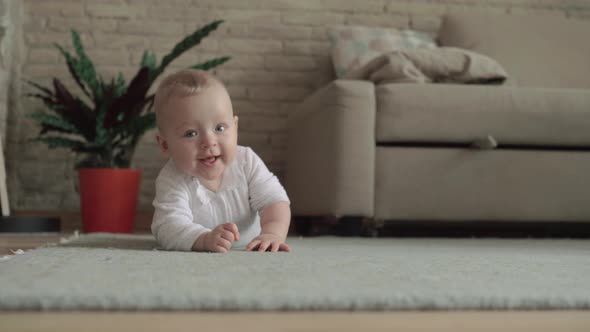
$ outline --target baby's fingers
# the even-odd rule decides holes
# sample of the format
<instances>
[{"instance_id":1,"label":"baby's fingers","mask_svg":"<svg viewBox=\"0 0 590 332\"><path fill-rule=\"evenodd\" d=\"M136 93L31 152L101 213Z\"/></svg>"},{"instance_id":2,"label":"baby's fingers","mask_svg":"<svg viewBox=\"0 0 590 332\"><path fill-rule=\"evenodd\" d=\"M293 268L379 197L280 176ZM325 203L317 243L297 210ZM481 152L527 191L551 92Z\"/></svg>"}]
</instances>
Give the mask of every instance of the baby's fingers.
<instances>
[{"instance_id":1,"label":"baby's fingers","mask_svg":"<svg viewBox=\"0 0 590 332\"><path fill-rule=\"evenodd\" d=\"M280 244L279 242L273 242L272 244L271 242L270 251L273 252L277 252L279 250Z\"/></svg>"},{"instance_id":2,"label":"baby's fingers","mask_svg":"<svg viewBox=\"0 0 590 332\"><path fill-rule=\"evenodd\" d=\"M226 223L221 226L226 230L232 232L234 235L235 241L238 241L239 239L239 230L236 224L234 223Z\"/></svg>"},{"instance_id":3,"label":"baby's fingers","mask_svg":"<svg viewBox=\"0 0 590 332\"><path fill-rule=\"evenodd\" d=\"M271 244L271 241L267 240L265 240L261 242L258 248L259 253L260 252L264 252L267 251L267 250Z\"/></svg>"},{"instance_id":4,"label":"baby's fingers","mask_svg":"<svg viewBox=\"0 0 590 332\"><path fill-rule=\"evenodd\" d=\"M279 246L279 251L291 252L291 251L290 247L286 244L285 243L281 243Z\"/></svg>"},{"instance_id":5,"label":"baby's fingers","mask_svg":"<svg viewBox=\"0 0 590 332\"><path fill-rule=\"evenodd\" d=\"M246 246L246 250L249 251L253 250L254 249L259 245L261 241L259 240L253 240Z\"/></svg>"},{"instance_id":6,"label":"baby's fingers","mask_svg":"<svg viewBox=\"0 0 590 332\"><path fill-rule=\"evenodd\" d=\"M232 232L225 230L220 234L220 235L222 239L224 239L232 243L235 241L235 236Z\"/></svg>"},{"instance_id":7,"label":"baby's fingers","mask_svg":"<svg viewBox=\"0 0 590 332\"><path fill-rule=\"evenodd\" d=\"M213 252L218 253L226 253L228 250L224 247L220 245L217 245L215 249L214 251L213 249Z\"/></svg>"},{"instance_id":8,"label":"baby's fingers","mask_svg":"<svg viewBox=\"0 0 590 332\"><path fill-rule=\"evenodd\" d=\"M220 252L224 253L231 248L232 244L231 242L223 238L218 238L213 242L212 247L212 248L208 249L214 252Z\"/></svg>"}]
</instances>

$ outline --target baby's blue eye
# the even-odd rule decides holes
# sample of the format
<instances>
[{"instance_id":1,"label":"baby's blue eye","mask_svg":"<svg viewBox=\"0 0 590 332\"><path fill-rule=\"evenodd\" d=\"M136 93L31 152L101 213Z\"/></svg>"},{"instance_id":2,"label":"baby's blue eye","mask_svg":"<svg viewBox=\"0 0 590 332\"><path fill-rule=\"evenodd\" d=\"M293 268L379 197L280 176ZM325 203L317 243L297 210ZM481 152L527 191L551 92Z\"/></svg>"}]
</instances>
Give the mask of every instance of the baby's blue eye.
<instances>
[{"instance_id":1,"label":"baby's blue eye","mask_svg":"<svg viewBox=\"0 0 590 332\"><path fill-rule=\"evenodd\" d=\"M186 137L194 137L198 135L198 133L194 130L187 130L184 134L183 136Z\"/></svg>"},{"instance_id":2,"label":"baby's blue eye","mask_svg":"<svg viewBox=\"0 0 590 332\"><path fill-rule=\"evenodd\" d=\"M214 129L218 132L224 132L226 130L226 126L224 125L219 125Z\"/></svg>"}]
</instances>

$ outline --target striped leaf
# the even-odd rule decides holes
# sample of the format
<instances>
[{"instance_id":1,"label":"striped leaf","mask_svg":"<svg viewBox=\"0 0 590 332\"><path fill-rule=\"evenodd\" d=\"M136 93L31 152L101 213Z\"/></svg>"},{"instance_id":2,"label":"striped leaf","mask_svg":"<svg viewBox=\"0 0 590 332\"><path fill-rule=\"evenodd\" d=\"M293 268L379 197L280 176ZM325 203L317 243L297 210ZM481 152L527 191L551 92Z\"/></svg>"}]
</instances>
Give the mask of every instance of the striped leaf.
<instances>
[{"instance_id":1,"label":"striped leaf","mask_svg":"<svg viewBox=\"0 0 590 332\"><path fill-rule=\"evenodd\" d=\"M85 53L84 48L79 35L76 30L71 30L72 37L72 41L76 52L78 56L78 60L77 65L74 69L79 76L81 80L85 82L90 88L94 96L94 100L99 100L102 96L102 86L99 81L99 79L94 66L92 62Z\"/></svg>"},{"instance_id":2,"label":"striped leaf","mask_svg":"<svg viewBox=\"0 0 590 332\"><path fill-rule=\"evenodd\" d=\"M186 51L199 44L203 38L207 37L212 31L216 30L219 25L224 22L222 20L217 20L200 28L191 34L175 45L171 52L163 58L161 63L156 72L154 79L163 72L166 67L175 59Z\"/></svg>"},{"instance_id":3,"label":"striped leaf","mask_svg":"<svg viewBox=\"0 0 590 332\"><path fill-rule=\"evenodd\" d=\"M125 93L126 89L126 84L125 79L122 73L120 71L119 73L115 82L114 81L115 89L115 97L119 97L121 96Z\"/></svg>"},{"instance_id":4,"label":"striped leaf","mask_svg":"<svg viewBox=\"0 0 590 332\"><path fill-rule=\"evenodd\" d=\"M77 128L66 120L60 117L51 115L46 113L32 113L29 117L36 120L43 125L42 135L43 134L48 131L57 131L65 133L80 134Z\"/></svg>"},{"instance_id":5,"label":"striped leaf","mask_svg":"<svg viewBox=\"0 0 590 332\"><path fill-rule=\"evenodd\" d=\"M53 98L53 93L50 89L32 81L28 80L24 80L26 83L34 87L44 94L45 97L49 97ZM34 96L36 95L31 95Z\"/></svg>"},{"instance_id":6,"label":"striped leaf","mask_svg":"<svg viewBox=\"0 0 590 332\"><path fill-rule=\"evenodd\" d=\"M80 74L81 69L78 60L57 43L53 45L61 52L62 56L66 59L66 63L69 71L72 76L77 84L84 93L87 96L92 99L92 97L87 88L83 83L81 77L81 72Z\"/></svg>"},{"instance_id":7,"label":"striped leaf","mask_svg":"<svg viewBox=\"0 0 590 332\"><path fill-rule=\"evenodd\" d=\"M42 142L48 145L48 147L53 149L56 148L65 148L75 150L84 146L84 142L67 138L61 137L41 137L32 140Z\"/></svg>"},{"instance_id":8,"label":"striped leaf","mask_svg":"<svg viewBox=\"0 0 590 332\"><path fill-rule=\"evenodd\" d=\"M189 68L191 69L208 70L218 66L222 64L231 59L230 57L225 56L223 57L217 58L195 65Z\"/></svg>"}]
</instances>

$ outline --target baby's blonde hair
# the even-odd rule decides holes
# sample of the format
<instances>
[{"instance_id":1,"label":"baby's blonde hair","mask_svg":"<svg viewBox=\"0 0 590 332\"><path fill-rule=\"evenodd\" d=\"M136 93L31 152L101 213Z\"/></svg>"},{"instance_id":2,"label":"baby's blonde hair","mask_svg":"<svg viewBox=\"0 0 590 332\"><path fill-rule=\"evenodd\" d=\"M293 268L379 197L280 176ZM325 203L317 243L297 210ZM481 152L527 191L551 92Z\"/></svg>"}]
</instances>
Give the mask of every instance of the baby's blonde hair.
<instances>
[{"instance_id":1,"label":"baby's blonde hair","mask_svg":"<svg viewBox=\"0 0 590 332\"><path fill-rule=\"evenodd\" d=\"M201 92L208 87L218 84L225 88L222 82L218 80L215 76L204 70L186 69L174 73L168 76L161 82L156 91L154 101L154 107L156 115L156 121L159 128L161 129L161 118L166 104L172 97L185 97L195 95Z\"/></svg>"}]
</instances>

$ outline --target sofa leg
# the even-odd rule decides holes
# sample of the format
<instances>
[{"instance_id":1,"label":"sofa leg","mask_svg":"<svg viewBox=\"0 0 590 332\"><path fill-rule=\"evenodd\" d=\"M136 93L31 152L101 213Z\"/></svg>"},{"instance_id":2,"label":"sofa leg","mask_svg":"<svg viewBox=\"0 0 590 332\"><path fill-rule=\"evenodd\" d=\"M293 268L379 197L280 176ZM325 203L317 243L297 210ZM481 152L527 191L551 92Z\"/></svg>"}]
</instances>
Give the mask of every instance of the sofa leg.
<instances>
[{"instance_id":1,"label":"sofa leg","mask_svg":"<svg viewBox=\"0 0 590 332\"><path fill-rule=\"evenodd\" d=\"M365 236L374 237L378 236L378 229L377 225L371 222L371 220L361 216L346 216L338 218L333 216L325 216L321 217L317 216L313 217L307 216L299 216L293 217L292 221L294 234L301 236L311 236L334 235L348 237L356 237Z\"/></svg>"},{"instance_id":2,"label":"sofa leg","mask_svg":"<svg viewBox=\"0 0 590 332\"><path fill-rule=\"evenodd\" d=\"M338 223L338 235L342 236L351 237L357 237L363 235L363 222L364 218L356 216L348 216L339 218Z\"/></svg>"},{"instance_id":3,"label":"sofa leg","mask_svg":"<svg viewBox=\"0 0 590 332\"><path fill-rule=\"evenodd\" d=\"M294 217L292 221L294 224L294 229L296 234L300 236L311 236L313 232L313 217L303 217L299 216L295 218Z\"/></svg>"},{"instance_id":4,"label":"sofa leg","mask_svg":"<svg viewBox=\"0 0 590 332\"><path fill-rule=\"evenodd\" d=\"M384 226L384 221L371 218L366 221L364 227L365 228L364 233L365 236L370 237L376 238L379 237L380 233L380 228L381 230Z\"/></svg>"}]
</instances>

